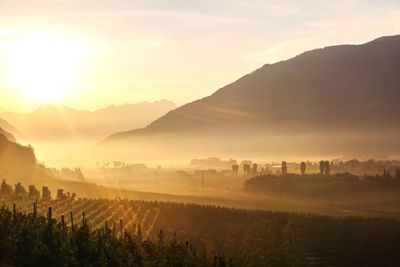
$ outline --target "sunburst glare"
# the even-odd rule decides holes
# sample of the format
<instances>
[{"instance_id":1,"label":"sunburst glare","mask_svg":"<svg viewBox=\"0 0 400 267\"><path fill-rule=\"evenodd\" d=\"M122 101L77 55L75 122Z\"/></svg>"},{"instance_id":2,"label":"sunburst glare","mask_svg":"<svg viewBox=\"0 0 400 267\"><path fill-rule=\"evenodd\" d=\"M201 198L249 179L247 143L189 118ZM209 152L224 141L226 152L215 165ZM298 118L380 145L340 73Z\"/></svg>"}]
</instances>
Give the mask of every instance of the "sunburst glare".
<instances>
[{"instance_id":1,"label":"sunburst glare","mask_svg":"<svg viewBox=\"0 0 400 267\"><path fill-rule=\"evenodd\" d=\"M45 33L40 33L31 35L16 42L9 54L9 75L11 86L20 92L23 96L41 103L52 102L59 102L63 96L72 88L76 79L84 55L87 50L86 44L72 39L68 39Z\"/></svg>"}]
</instances>

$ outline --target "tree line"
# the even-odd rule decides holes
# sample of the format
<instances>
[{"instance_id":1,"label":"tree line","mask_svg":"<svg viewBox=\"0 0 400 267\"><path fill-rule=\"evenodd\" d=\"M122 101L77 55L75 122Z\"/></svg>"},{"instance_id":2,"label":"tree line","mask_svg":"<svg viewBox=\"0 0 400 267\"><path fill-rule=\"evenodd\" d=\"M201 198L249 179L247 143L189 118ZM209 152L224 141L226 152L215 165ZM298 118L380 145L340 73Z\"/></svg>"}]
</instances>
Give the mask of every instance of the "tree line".
<instances>
[{"instance_id":1,"label":"tree line","mask_svg":"<svg viewBox=\"0 0 400 267\"><path fill-rule=\"evenodd\" d=\"M370 160L362 162L357 160L344 161L346 162L336 160L334 161L322 160L316 163L308 162L303 161L299 163L289 163L283 160L280 164L274 163L271 165L267 164L263 167L259 168L259 165L250 161L243 161L241 165L233 163L231 171L233 175L238 175L241 167L242 167L242 173L246 176L251 176L273 174L272 167L279 167L274 174L278 175L285 175L289 173L289 171L303 175L307 173L317 173L328 176L334 173L343 173L347 172L358 175L373 175L385 177L393 177L400 178L400 162L394 161L378 161Z\"/></svg>"},{"instance_id":2,"label":"tree line","mask_svg":"<svg viewBox=\"0 0 400 267\"><path fill-rule=\"evenodd\" d=\"M0 186L0 198L11 198L17 200L28 199L32 200L36 200L41 199L47 201L52 199L51 190L46 186L42 186L41 192L37 189L35 185L29 185L27 191L25 188L20 182L16 183L13 187L7 183L4 178ZM78 196L74 193L66 192L61 188L57 190L56 197L57 200L71 199L74 200Z\"/></svg>"}]
</instances>

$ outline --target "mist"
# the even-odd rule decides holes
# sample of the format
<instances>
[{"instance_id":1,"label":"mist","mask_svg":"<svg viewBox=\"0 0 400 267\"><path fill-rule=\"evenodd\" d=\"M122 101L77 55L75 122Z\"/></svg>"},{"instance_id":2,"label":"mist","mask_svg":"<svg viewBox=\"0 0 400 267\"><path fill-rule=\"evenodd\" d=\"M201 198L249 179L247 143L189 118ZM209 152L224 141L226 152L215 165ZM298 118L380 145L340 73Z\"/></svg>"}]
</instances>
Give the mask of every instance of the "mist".
<instances>
[{"instance_id":1,"label":"mist","mask_svg":"<svg viewBox=\"0 0 400 267\"><path fill-rule=\"evenodd\" d=\"M0 114L0 238L0 266L247 266L399 266L400 208L400 177L399 76L400 36L385 36L360 45L341 45L312 50L284 61L265 65L200 99L178 106L167 100L118 105L113 104L116 92L129 99L131 92L112 87L99 101L108 103L105 107L94 110L78 109L61 104L44 104L26 113L8 112ZM67 55L79 56L66 39L43 35L37 35L10 46L11 70L22 94L29 98L51 99L68 91L67 86L52 89L51 72L72 83L73 79L61 71L67 63L77 72ZM66 53L56 61L45 50L54 46L54 39ZM166 16L164 12L127 11L123 16ZM157 80L163 75L147 74L158 83L173 86L170 80ZM110 78L113 84L131 85L127 80ZM122 64L117 66L130 75L133 70ZM34 70L25 66L35 66L35 74L23 79ZM88 108L95 99L86 99ZM108 24L116 14L105 12L110 16ZM185 87L193 87L182 78ZM82 89L82 99L89 92ZM97 77L104 82L108 77ZM149 42L158 47L159 42Z\"/></svg>"}]
</instances>

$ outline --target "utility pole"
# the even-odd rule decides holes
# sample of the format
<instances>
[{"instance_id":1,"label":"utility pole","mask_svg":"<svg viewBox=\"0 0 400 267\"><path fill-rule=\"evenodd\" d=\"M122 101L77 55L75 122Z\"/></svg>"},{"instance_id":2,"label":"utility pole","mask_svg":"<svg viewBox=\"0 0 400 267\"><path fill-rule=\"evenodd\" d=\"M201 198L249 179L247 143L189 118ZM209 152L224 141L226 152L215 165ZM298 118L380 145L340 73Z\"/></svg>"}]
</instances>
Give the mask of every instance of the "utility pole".
<instances>
[{"instance_id":1,"label":"utility pole","mask_svg":"<svg viewBox=\"0 0 400 267\"><path fill-rule=\"evenodd\" d=\"M202 189L204 192L204 173L202 173Z\"/></svg>"}]
</instances>

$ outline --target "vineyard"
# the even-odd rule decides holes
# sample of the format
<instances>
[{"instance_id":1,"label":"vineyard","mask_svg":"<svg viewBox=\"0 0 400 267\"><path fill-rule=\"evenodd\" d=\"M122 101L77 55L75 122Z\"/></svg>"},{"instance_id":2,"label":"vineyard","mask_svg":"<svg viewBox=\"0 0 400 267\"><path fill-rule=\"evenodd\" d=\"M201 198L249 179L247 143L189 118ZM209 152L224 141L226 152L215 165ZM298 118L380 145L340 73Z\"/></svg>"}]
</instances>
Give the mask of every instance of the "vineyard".
<instances>
[{"instance_id":1,"label":"vineyard","mask_svg":"<svg viewBox=\"0 0 400 267\"><path fill-rule=\"evenodd\" d=\"M120 227L120 235L116 235L115 228L110 229L107 225L101 229L91 228L84 219L80 225L71 223L68 227L62 218L60 223L53 219L51 209L48 210L47 218L43 216L38 216L35 208L33 213L26 214L16 211L15 206L12 211L3 206L0 210L0 266L150 266L227 266L223 259L215 256L212 262L205 257L199 257L193 247L179 242L175 239L165 240L161 231L158 238L158 243L147 240L143 241L140 234L140 227L136 235L125 232Z\"/></svg>"},{"instance_id":2,"label":"vineyard","mask_svg":"<svg viewBox=\"0 0 400 267\"><path fill-rule=\"evenodd\" d=\"M345 218L343 219L331 219L315 216L309 216L298 219L294 233L294 243L298 247L299 253L308 265L319 266L400 266L399 244L400 236L399 221L389 220Z\"/></svg>"},{"instance_id":3,"label":"vineyard","mask_svg":"<svg viewBox=\"0 0 400 267\"><path fill-rule=\"evenodd\" d=\"M96 199L81 199L75 200L66 199L62 200L37 201L37 211L39 215L47 216L49 207L51 207L52 216L60 222L62 215L65 224L71 226L71 222L77 224L87 223L92 229L104 229L106 223L118 237L123 233L139 236L144 240L158 240L161 229L166 238L180 240L187 242L201 255L211 259L215 256L228 259L228 261L240 265L262 266L267 262L278 266L287 265L291 262L297 260L291 249L288 220L286 214L270 213L259 211L247 211L205 206L139 201ZM16 201L15 209L24 213L33 213L33 205L31 201ZM14 209L14 202L3 200L3 204L10 210Z\"/></svg>"},{"instance_id":4,"label":"vineyard","mask_svg":"<svg viewBox=\"0 0 400 267\"><path fill-rule=\"evenodd\" d=\"M38 215L48 216L50 207L53 218L67 226L87 224L92 229L109 229L118 239L126 235L135 236L142 240L158 241L160 237L160 229L165 240L179 240L193 248L197 254L210 261L215 257L222 259L230 266L373 266L377 264L381 266L398 266L400 262L399 250L400 244L396 241L400 240L400 222L393 220L346 218L331 218L314 215L304 215L263 211L251 211L199 205L113 199L76 199L67 198L55 200L39 200L36 205ZM5 208L26 214L33 213L33 203L29 200L2 199Z\"/></svg>"}]
</instances>

